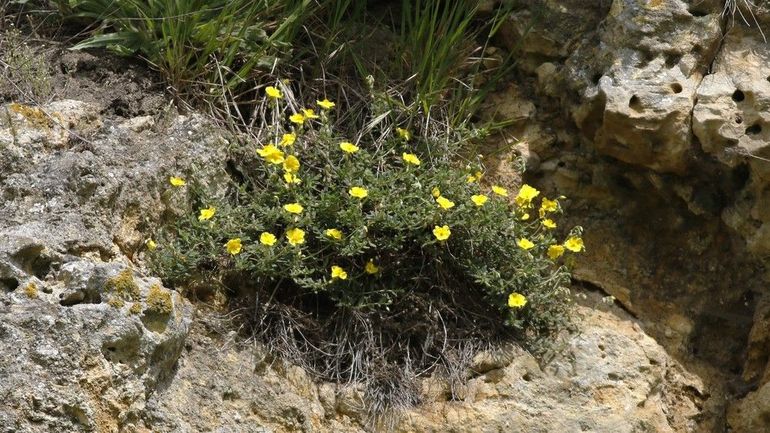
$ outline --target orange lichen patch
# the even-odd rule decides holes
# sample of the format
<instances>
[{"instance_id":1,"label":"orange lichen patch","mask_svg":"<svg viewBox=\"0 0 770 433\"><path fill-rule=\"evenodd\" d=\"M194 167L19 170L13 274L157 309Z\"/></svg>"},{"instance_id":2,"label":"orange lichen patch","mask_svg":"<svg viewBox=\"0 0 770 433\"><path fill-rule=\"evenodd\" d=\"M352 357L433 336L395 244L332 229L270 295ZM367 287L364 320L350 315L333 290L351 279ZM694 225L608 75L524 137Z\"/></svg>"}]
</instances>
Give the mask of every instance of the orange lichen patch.
<instances>
[{"instance_id":1,"label":"orange lichen patch","mask_svg":"<svg viewBox=\"0 0 770 433\"><path fill-rule=\"evenodd\" d=\"M124 300L132 300L136 301L140 299L140 291L139 287L134 280L133 275L130 269L125 269L114 277L108 280L105 286L106 291L112 292Z\"/></svg>"},{"instance_id":2,"label":"orange lichen patch","mask_svg":"<svg viewBox=\"0 0 770 433\"><path fill-rule=\"evenodd\" d=\"M9 106L9 110L20 115L33 125L50 128L53 127L53 123L51 119L43 110L39 108L17 103L11 103Z\"/></svg>"},{"instance_id":3,"label":"orange lichen patch","mask_svg":"<svg viewBox=\"0 0 770 433\"><path fill-rule=\"evenodd\" d=\"M39 291L37 285L33 282L29 282L24 288L24 292L26 296L32 299L37 299L39 296Z\"/></svg>"},{"instance_id":4,"label":"orange lichen patch","mask_svg":"<svg viewBox=\"0 0 770 433\"><path fill-rule=\"evenodd\" d=\"M155 313L163 315L170 315L173 311L173 305L171 297L171 292L162 288L159 284L155 284L150 287L146 302L147 307L146 310Z\"/></svg>"},{"instance_id":5,"label":"orange lichen patch","mask_svg":"<svg viewBox=\"0 0 770 433\"><path fill-rule=\"evenodd\" d=\"M113 307L117 309L121 308L125 305L125 301L119 297L117 296L111 296L108 301L108 304Z\"/></svg>"},{"instance_id":6,"label":"orange lichen patch","mask_svg":"<svg viewBox=\"0 0 770 433\"><path fill-rule=\"evenodd\" d=\"M129 310L130 313L135 315L141 313L142 309L142 305L140 302L136 302L134 303L133 303Z\"/></svg>"}]
</instances>

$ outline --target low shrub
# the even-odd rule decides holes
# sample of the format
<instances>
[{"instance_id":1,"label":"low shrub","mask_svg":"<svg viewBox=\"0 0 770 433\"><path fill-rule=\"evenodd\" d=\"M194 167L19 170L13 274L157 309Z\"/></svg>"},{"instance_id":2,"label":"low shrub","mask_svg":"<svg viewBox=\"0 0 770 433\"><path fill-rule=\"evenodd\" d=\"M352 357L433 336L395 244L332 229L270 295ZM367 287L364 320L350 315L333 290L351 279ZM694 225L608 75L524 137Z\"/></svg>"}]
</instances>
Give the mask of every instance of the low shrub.
<instances>
[{"instance_id":1,"label":"low shrub","mask_svg":"<svg viewBox=\"0 0 770 433\"><path fill-rule=\"evenodd\" d=\"M449 358L445 353L470 341L488 341L509 333L530 346L545 342L568 322L569 274L561 260L583 249L580 227L557 239L554 233L561 208L557 199L549 199L525 184L517 194L487 182L479 161L458 162L461 147L473 131L446 128L432 120L409 121L383 95L372 95L368 125L355 136L338 136L330 125L336 106L324 99L311 109L291 110L290 89L281 83L268 88L258 142L238 145L230 172L237 181L226 196L214 197L203 192L194 173L173 173L168 188L188 197L188 212L152 241L151 262L166 282L177 287L192 287L203 281L218 281L228 290L249 296L254 330L273 348L327 378L342 379L372 378L408 362L410 372L425 371Z\"/></svg>"}]
</instances>

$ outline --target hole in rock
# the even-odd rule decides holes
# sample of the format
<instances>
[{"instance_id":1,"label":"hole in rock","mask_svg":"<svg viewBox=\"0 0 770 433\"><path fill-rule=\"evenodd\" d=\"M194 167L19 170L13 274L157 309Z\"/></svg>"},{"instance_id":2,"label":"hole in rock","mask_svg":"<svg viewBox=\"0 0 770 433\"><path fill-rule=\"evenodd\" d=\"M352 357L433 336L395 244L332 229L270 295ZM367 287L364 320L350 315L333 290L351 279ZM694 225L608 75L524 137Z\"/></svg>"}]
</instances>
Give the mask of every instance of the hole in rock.
<instances>
[{"instance_id":1,"label":"hole in rock","mask_svg":"<svg viewBox=\"0 0 770 433\"><path fill-rule=\"evenodd\" d=\"M592 77L592 82L596 85L598 85L603 75L602 73L595 73Z\"/></svg>"},{"instance_id":2,"label":"hole in rock","mask_svg":"<svg viewBox=\"0 0 770 433\"><path fill-rule=\"evenodd\" d=\"M737 124L741 124L743 121L742 117L741 116L737 116L735 117L735 121Z\"/></svg>"},{"instance_id":3,"label":"hole in rock","mask_svg":"<svg viewBox=\"0 0 770 433\"><path fill-rule=\"evenodd\" d=\"M745 98L745 94L740 90L735 90L733 94L732 95L732 99L736 102L740 102L744 100Z\"/></svg>"},{"instance_id":4,"label":"hole in rock","mask_svg":"<svg viewBox=\"0 0 770 433\"><path fill-rule=\"evenodd\" d=\"M682 56L679 54L666 54L665 57L665 63L668 68L671 68L677 65L681 60Z\"/></svg>"},{"instance_id":5,"label":"hole in rock","mask_svg":"<svg viewBox=\"0 0 770 433\"><path fill-rule=\"evenodd\" d=\"M629 107L637 111L641 111L642 109L641 102L640 98L636 95L634 95L630 98L629 103Z\"/></svg>"},{"instance_id":6,"label":"hole in rock","mask_svg":"<svg viewBox=\"0 0 770 433\"><path fill-rule=\"evenodd\" d=\"M671 90L676 94L681 93L683 90L683 88L681 84L677 83L672 83L670 86Z\"/></svg>"},{"instance_id":7,"label":"hole in rock","mask_svg":"<svg viewBox=\"0 0 770 433\"><path fill-rule=\"evenodd\" d=\"M19 286L19 282L17 279L13 278L0 278L0 288L8 292L13 291Z\"/></svg>"},{"instance_id":8,"label":"hole in rock","mask_svg":"<svg viewBox=\"0 0 770 433\"><path fill-rule=\"evenodd\" d=\"M750 135L754 135L758 134L762 132L762 128L761 125L757 124L753 124L745 130L745 134Z\"/></svg>"}]
</instances>

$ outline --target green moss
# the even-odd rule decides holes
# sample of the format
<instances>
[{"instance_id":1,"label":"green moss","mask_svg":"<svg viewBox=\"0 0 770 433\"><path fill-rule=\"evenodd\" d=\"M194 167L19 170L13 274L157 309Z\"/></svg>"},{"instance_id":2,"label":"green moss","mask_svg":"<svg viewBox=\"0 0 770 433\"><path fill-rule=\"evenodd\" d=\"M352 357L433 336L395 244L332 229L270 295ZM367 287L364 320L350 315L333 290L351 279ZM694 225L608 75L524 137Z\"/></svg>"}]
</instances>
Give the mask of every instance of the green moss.
<instances>
[{"instance_id":1,"label":"green moss","mask_svg":"<svg viewBox=\"0 0 770 433\"><path fill-rule=\"evenodd\" d=\"M140 289L133 278L133 274L130 269L125 269L114 277L108 280L105 286L106 291L113 293L124 300L131 300L138 301L140 298Z\"/></svg>"},{"instance_id":2,"label":"green moss","mask_svg":"<svg viewBox=\"0 0 770 433\"><path fill-rule=\"evenodd\" d=\"M29 298L33 299L37 299L39 296L39 291L37 286L34 282L30 282L24 287L24 292Z\"/></svg>"},{"instance_id":3,"label":"green moss","mask_svg":"<svg viewBox=\"0 0 770 433\"><path fill-rule=\"evenodd\" d=\"M171 292L162 288L159 284L155 284L150 287L149 293L146 302L148 311L158 314L169 315L173 312L173 305L171 297Z\"/></svg>"}]
</instances>

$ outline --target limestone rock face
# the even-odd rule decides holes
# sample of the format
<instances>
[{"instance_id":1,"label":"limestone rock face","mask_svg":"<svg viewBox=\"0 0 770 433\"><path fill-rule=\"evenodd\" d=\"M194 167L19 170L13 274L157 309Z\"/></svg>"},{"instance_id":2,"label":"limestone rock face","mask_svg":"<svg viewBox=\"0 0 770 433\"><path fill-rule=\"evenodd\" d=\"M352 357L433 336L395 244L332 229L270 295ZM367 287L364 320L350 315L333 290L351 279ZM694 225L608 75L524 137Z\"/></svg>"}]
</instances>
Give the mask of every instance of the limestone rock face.
<instances>
[{"instance_id":1,"label":"limestone rock face","mask_svg":"<svg viewBox=\"0 0 770 433\"><path fill-rule=\"evenodd\" d=\"M163 287L158 279L143 275L140 257L155 224L178 213L181 202L168 187L168 175L182 175L194 165L205 167L213 183L223 165L222 142L199 117L174 116L162 131L136 131L116 125L113 118L103 118L95 105L75 100L60 100L40 108L10 103L0 108L8 116L0 119L0 348L0 432L128 432L143 414L147 399L172 378L193 318L193 306L178 294Z\"/></svg>"},{"instance_id":2,"label":"limestone rock face","mask_svg":"<svg viewBox=\"0 0 770 433\"><path fill-rule=\"evenodd\" d=\"M767 258L770 251L770 152L768 148L769 49L764 39L770 19L770 7L756 2L617 0L582 9L567 1L519 2L504 42L521 57L520 76L534 86L534 92L511 94L507 106L528 106L528 126L516 131L527 151L540 156L524 180L550 193L567 195L567 213L576 216L561 225L580 224L585 228L586 254L576 260L576 277L615 296L667 350L702 376L727 385L728 398L737 400L727 412L727 427L737 432L770 431L766 399L770 332Z\"/></svg>"},{"instance_id":3,"label":"limestone rock face","mask_svg":"<svg viewBox=\"0 0 770 433\"><path fill-rule=\"evenodd\" d=\"M688 372L626 315L578 306L576 314L579 333L567 338L561 352L548 364L541 367L535 358L519 349L511 349L500 363L489 366L463 387L461 401L447 401L445 390L448 385L439 378L425 379L422 384L424 403L415 409L395 415L389 422L394 432L594 431L611 433L640 431L673 432L695 431L717 418L708 411L710 397L702 381ZM150 431L203 431L211 426L219 426L220 431L256 432L365 432L365 417L355 390L337 385L315 383L300 369L277 362L269 363L262 353L235 344L222 346L222 339L205 332L204 325L215 319L204 312L189 338L188 350L181 357L178 371L168 387L154 394L146 406L144 424Z\"/></svg>"}]
</instances>

